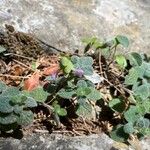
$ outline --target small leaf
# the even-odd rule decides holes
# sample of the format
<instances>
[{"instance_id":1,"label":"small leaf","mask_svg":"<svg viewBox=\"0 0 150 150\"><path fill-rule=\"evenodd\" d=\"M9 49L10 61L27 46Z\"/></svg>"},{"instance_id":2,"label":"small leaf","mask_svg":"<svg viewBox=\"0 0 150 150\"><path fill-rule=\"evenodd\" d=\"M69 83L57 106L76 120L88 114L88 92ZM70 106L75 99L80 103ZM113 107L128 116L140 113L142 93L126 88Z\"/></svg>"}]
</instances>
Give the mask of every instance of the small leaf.
<instances>
[{"instance_id":1,"label":"small leaf","mask_svg":"<svg viewBox=\"0 0 150 150\"><path fill-rule=\"evenodd\" d=\"M19 94L17 95L16 95L12 97L11 98L11 102L14 104L23 104L27 99L27 97L22 95L23 94Z\"/></svg>"},{"instance_id":2,"label":"small leaf","mask_svg":"<svg viewBox=\"0 0 150 150\"><path fill-rule=\"evenodd\" d=\"M80 116L85 117L86 118L91 117L92 109L91 105L86 102L85 102L83 103L81 104L83 105L80 104L76 112L77 115Z\"/></svg>"},{"instance_id":3,"label":"small leaf","mask_svg":"<svg viewBox=\"0 0 150 150\"><path fill-rule=\"evenodd\" d=\"M61 89L58 93L57 91L57 95L58 95L63 98L66 99L71 99L73 96L74 95L76 94L74 90L70 89Z\"/></svg>"},{"instance_id":4,"label":"small leaf","mask_svg":"<svg viewBox=\"0 0 150 150\"><path fill-rule=\"evenodd\" d=\"M22 126L26 126L29 125L33 122L34 116L32 112L30 111L23 111L20 115L18 119L17 118L17 123Z\"/></svg>"},{"instance_id":5,"label":"small leaf","mask_svg":"<svg viewBox=\"0 0 150 150\"><path fill-rule=\"evenodd\" d=\"M77 83L77 87L87 87L87 84L85 80L79 80Z\"/></svg>"},{"instance_id":6,"label":"small leaf","mask_svg":"<svg viewBox=\"0 0 150 150\"><path fill-rule=\"evenodd\" d=\"M3 96L6 97L4 96L8 97L12 97L18 95L20 92L18 88L14 87L8 87L4 90L3 91L1 95L2 96Z\"/></svg>"},{"instance_id":7,"label":"small leaf","mask_svg":"<svg viewBox=\"0 0 150 150\"><path fill-rule=\"evenodd\" d=\"M127 37L120 35L119 34L116 38L119 43L120 44L126 48L129 46L129 41Z\"/></svg>"},{"instance_id":8,"label":"small leaf","mask_svg":"<svg viewBox=\"0 0 150 150\"><path fill-rule=\"evenodd\" d=\"M96 101L101 99L102 97L101 93L99 92L101 91L99 91L94 88L90 87L91 91L90 93L86 95L86 98L92 101Z\"/></svg>"},{"instance_id":9,"label":"small leaf","mask_svg":"<svg viewBox=\"0 0 150 150\"><path fill-rule=\"evenodd\" d=\"M0 112L0 124L4 125L8 125L16 122L17 120L17 116L12 113L10 114L1 114Z\"/></svg>"},{"instance_id":10,"label":"small leaf","mask_svg":"<svg viewBox=\"0 0 150 150\"><path fill-rule=\"evenodd\" d=\"M138 112L138 110L136 106L130 106L130 107L124 114L125 119L129 122L130 122L134 123L137 119L138 118L141 116Z\"/></svg>"},{"instance_id":11,"label":"small leaf","mask_svg":"<svg viewBox=\"0 0 150 150\"><path fill-rule=\"evenodd\" d=\"M39 86L39 79L40 77L39 72L35 72L31 77L24 82L24 90L31 91Z\"/></svg>"},{"instance_id":12,"label":"small leaf","mask_svg":"<svg viewBox=\"0 0 150 150\"><path fill-rule=\"evenodd\" d=\"M2 53L6 51L6 48L0 45L0 53Z\"/></svg>"},{"instance_id":13,"label":"small leaf","mask_svg":"<svg viewBox=\"0 0 150 150\"><path fill-rule=\"evenodd\" d=\"M60 116L66 116L67 114L67 113L66 109L60 107L60 105L56 104L55 103L54 108L55 112Z\"/></svg>"},{"instance_id":14,"label":"small leaf","mask_svg":"<svg viewBox=\"0 0 150 150\"><path fill-rule=\"evenodd\" d=\"M128 57L129 60L131 65L134 66L138 66L142 65L142 56L139 54L135 52L133 52L129 54Z\"/></svg>"},{"instance_id":15,"label":"small leaf","mask_svg":"<svg viewBox=\"0 0 150 150\"><path fill-rule=\"evenodd\" d=\"M23 109L23 106L15 105L14 108L14 112L15 114L19 114L22 113Z\"/></svg>"},{"instance_id":16,"label":"small leaf","mask_svg":"<svg viewBox=\"0 0 150 150\"><path fill-rule=\"evenodd\" d=\"M9 113L13 112L13 108L14 110L13 106L10 105L10 100L12 100L8 97L4 97L0 96L0 112L5 113Z\"/></svg>"},{"instance_id":17,"label":"small leaf","mask_svg":"<svg viewBox=\"0 0 150 150\"><path fill-rule=\"evenodd\" d=\"M123 69L127 66L127 62L125 56L120 54L121 55L116 55L115 58L115 60L119 66L120 67Z\"/></svg>"},{"instance_id":18,"label":"small leaf","mask_svg":"<svg viewBox=\"0 0 150 150\"><path fill-rule=\"evenodd\" d=\"M135 130L133 126L133 123L129 122L130 123L125 124L123 127L124 132L128 134L131 134L135 132Z\"/></svg>"},{"instance_id":19,"label":"small leaf","mask_svg":"<svg viewBox=\"0 0 150 150\"><path fill-rule=\"evenodd\" d=\"M37 104L36 100L30 97L28 97L25 103L25 106L29 108L37 107Z\"/></svg>"},{"instance_id":20,"label":"small leaf","mask_svg":"<svg viewBox=\"0 0 150 150\"><path fill-rule=\"evenodd\" d=\"M138 119L137 117L138 120L137 121L135 125L137 126L135 127L142 128L150 128L150 120L142 117Z\"/></svg>"},{"instance_id":21,"label":"small leaf","mask_svg":"<svg viewBox=\"0 0 150 150\"><path fill-rule=\"evenodd\" d=\"M125 109L126 105L125 107L125 102L122 100L118 98L114 99L112 99L109 103L109 107L114 111L116 111L120 113L122 113Z\"/></svg>"},{"instance_id":22,"label":"small leaf","mask_svg":"<svg viewBox=\"0 0 150 150\"><path fill-rule=\"evenodd\" d=\"M62 58L61 56L60 63L61 69L65 72L63 73L69 74L74 68L74 66L70 59L67 57L63 56Z\"/></svg>"},{"instance_id":23,"label":"small leaf","mask_svg":"<svg viewBox=\"0 0 150 150\"><path fill-rule=\"evenodd\" d=\"M123 125L119 125L116 127L114 127L110 134L111 138L116 141L120 142L124 142L127 141L128 137L129 139L129 134L128 134L124 132L124 128Z\"/></svg>"},{"instance_id":24,"label":"small leaf","mask_svg":"<svg viewBox=\"0 0 150 150\"><path fill-rule=\"evenodd\" d=\"M91 89L87 87L81 87L79 88L78 88L76 92L77 94L77 96L86 96L91 93Z\"/></svg>"},{"instance_id":25,"label":"small leaf","mask_svg":"<svg viewBox=\"0 0 150 150\"><path fill-rule=\"evenodd\" d=\"M136 88L136 92L135 90L134 92L136 96L141 96L139 97L143 100L146 100L150 95L150 89L148 85L147 84L143 84L145 85L142 85Z\"/></svg>"},{"instance_id":26,"label":"small leaf","mask_svg":"<svg viewBox=\"0 0 150 150\"><path fill-rule=\"evenodd\" d=\"M28 92L24 91L24 94L28 97L30 97L34 99L38 102L44 102L47 98L47 97L49 94L43 90L43 88L39 86L39 87L35 89L30 92L26 91Z\"/></svg>"},{"instance_id":27,"label":"small leaf","mask_svg":"<svg viewBox=\"0 0 150 150\"><path fill-rule=\"evenodd\" d=\"M129 71L129 73L126 77L125 75L125 84L128 85L132 85L136 83L139 76L138 77L138 73L136 69L135 68L131 68Z\"/></svg>"}]
</instances>

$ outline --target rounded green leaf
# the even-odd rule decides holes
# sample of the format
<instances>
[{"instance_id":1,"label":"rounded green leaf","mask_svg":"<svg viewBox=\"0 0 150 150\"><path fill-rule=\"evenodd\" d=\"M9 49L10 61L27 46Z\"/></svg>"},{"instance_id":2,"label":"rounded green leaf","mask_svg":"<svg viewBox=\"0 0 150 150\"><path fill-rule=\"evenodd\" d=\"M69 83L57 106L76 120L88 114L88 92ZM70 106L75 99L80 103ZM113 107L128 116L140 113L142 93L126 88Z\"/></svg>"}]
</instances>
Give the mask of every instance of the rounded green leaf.
<instances>
[{"instance_id":1,"label":"rounded green leaf","mask_svg":"<svg viewBox=\"0 0 150 150\"><path fill-rule=\"evenodd\" d=\"M131 134L135 132L135 130L133 126L133 123L129 122L130 123L125 124L123 127L124 132L128 134Z\"/></svg>"},{"instance_id":2,"label":"rounded green leaf","mask_svg":"<svg viewBox=\"0 0 150 150\"><path fill-rule=\"evenodd\" d=\"M65 57L61 57L60 61L60 65L64 72L64 73L68 74L74 69L74 65L73 64L69 58L64 56Z\"/></svg>"},{"instance_id":3,"label":"rounded green leaf","mask_svg":"<svg viewBox=\"0 0 150 150\"><path fill-rule=\"evenodd\" d=\"M117 99L112 99L109 103L109 107L114 111L116 111L120 113L122 113L125 109L126 105L125 107L125 103L122 99L116 98Z\"/></svg>"},{"instance_id":4,"label":"rounded green leaf","mask_svg":"<svg viewBox=\"0 0 150 150\"><path fill-rule=\"evenodd\" d=\"M60 105L56 104L54 106L54 111L60 116L66 116L67 114L67 113L66 109L60 107Z\"/></svg>"},{"instance_id":5,"label":"rounded green leaf","mask_svg":"<svg viewBox=\"0 0 150 150\"><path fill-rule=\"evenodd\" d=\"M39 87L34 90L28 93L26 93L27 98L28 96L34 99L38 102L44 102L47 98L47 97L49 94L48 93L44 91L43 87Z\"/></svg>"},{"instance_id":6,"label":"rounded green leaf","mask_svg":"<svg viewBox=\"0 0 150 150\"><path fill-rule=\"evenodd\" d=\"M91 93L91 89L87 87L81 87L79 88L78 88L76 92L77 94L77 96L86 96Z\"/></svg>"},{"instance_id":7,"label":"rounded green leaf","mask_svg":"<svg viewBox=\"0 0 150 150\"><path fill-rule=\"evenodd\" d=\"M136 83L138 79L139 75L136 69L135 68L131 68L129 71L129 74L125 76L125 82L123 82L127 85L132 85Z\"/></svg>"},{"instance_id":8,"label":"rounded green leaf","mask_svg":"<svg viewBox=\"0 0 150 150\"><path fill-rule=\"evenodd\" d=\"M115 58L115 60L119 66L120 67L123 69L127 66L127 62L125 56L120 54L121 55L116 55Z\"/></svg>"},{"instance_id":9,"label":"rounded green leaf","mask_svg":"<svg viewBox=\"0 0 150 150\"><path fill-rule=\"evenodd\" d=\"M31 124L33 122L34 116L32 112L33 111L24 111L26 110L22 111L22 113L20 113L20 115L17 120L17 123L22 126L26 126Z\"/></svg>"},{"instance_id":10,"label":"rounded green leaf","mask_svg":"<svg viewBox=\"0 0 150 150\"><path fill-rule=\"evenodd\" d=\"M99 92L101 91L96 90L96 89L91 87L90 90L91 88L91 92L85 97L88 99L94 101L100 100L102 97L101 93Z\"/></svg>"},{"instance_id":11,"label":"rounded green leaf","mask_svg":"<svg viewBox=\"0 0 150 150\"><path fill-rule=\"evenodd\" d=\"M65 99L71 99L73 96L74 95L76 94L74 90L70 89L61 89L61 90L57 92L57 95Z\"/></svg>"},{"instance_id":12,"label":"rounded green leaf","mask_svg":"<svg viewBox=\"0 0 150 150\"><path fill-rule=\"evenodd\" d=\"M84 104L83 102L81 106L81 102L76 112L77 115L80 116L87 118L91 117L92 116L91 112L92 114L92 106L88 103L84 102Z\"/></svg>"},{"instance_id":13,"label":"rounded green leaf","mask_svg":"<svg viewBox=\"0 0 150 150\"><path fill-rule=\"evenodd\" d=\"M110 134L110 137L114 140L120 142L126 142L129 137L129 134L128 134L124 132L124 126L123 125L119 125L115 127L114 127Z\"/></svg>"},{"instance_id":14,"label":"rounded green leaf","mask_svg":"<svg viewBox=\"0 0 150 150\"><path fill-rule=\"evenodd\" d=\"M14 114L13 113L9 114L4 114L0 113L0 124L4 125L8 125L16 122L17 120L17 116Z\"/></svg>"},{"instance_id":15,"label":"rounded green leaf","mask_svg":"<svg viewBox=\"0 0 150 150\"><path fill-rule=\"evenodd\" d=\"M116 38L119 44L120 44L126 48L129 46L129 41L127 37L120 35L119 34Z\"/></svg>"},{"instance_id":16,"label":"rounded green leaf","mask_svg":"<svg viewBox=\"0 0 150 150\"><path fill-rule=\"evenodd\" d=\"M142 56L139 54L135 52L133 52L129 54L128 57L129 60L131 65L134 66L138 66L142 65Z\"/></svg>"},{"instance_id":17,"label":"rounded green leaf","mask_svg":"<svg viewBox=\"0 0 150 150\"><path fill-rule=\"evenodd\" d=\"M13 107L10 103L10 99L11 98L7 97L0 96L0 112L5 113L9 113L13 112L14 108Z\"/></svg>"},{"instance_id":18,"label":"rounded green leaf","mask_svg":"<svg viewBox=\"0 0 150 150\"><path fill-rule=\"evenodd\" d=\"M138 111L138 108L135 106L130 106L130 107L124 114L125 119L129 122L130 122L134 123L137 119L137 118L141 117L141 116Z\"/></svg>"},{"instance_id":19,"label":"rounded green leaf","mask_svg":"<svg viewBox=\"0 0 150 150\"><path fill-rule=\"evenodd\" d=\"M29 108L37 107L37 104L36 100L30 97L28 97L25 103L25 106Z\"/></svg>"}]
</instances>

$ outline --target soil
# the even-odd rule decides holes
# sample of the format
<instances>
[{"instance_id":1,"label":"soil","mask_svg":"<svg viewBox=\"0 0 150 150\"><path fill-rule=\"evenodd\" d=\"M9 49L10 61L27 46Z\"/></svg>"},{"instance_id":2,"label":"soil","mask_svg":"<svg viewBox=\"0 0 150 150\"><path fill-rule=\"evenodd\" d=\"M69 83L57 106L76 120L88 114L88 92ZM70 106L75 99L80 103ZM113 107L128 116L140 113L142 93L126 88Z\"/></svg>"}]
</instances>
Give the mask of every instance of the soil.
<instances>
[{"instance_id":1,"label":"soil","mask_svg":"<svg viewBox=\"0 0 150 150\"><path fill-rule=\"evenodd\" d=\"M33 110L35 116L33 124L27 127L22 129L23 134L30 134L34 132L46 133L50 133L54 132L63 134L71 136L81 135L86 134L86 135L94 133L97 134L103 132L101 131L108 133L112 129L113 125L117 124L122 121L117 113L114 117L112 112L106 105L113 96L123 95L125 99L128 95L128 90L121 87L121 81L123 80L123 76L119 70L115 67L110 65L110 69L106 71L106 67L105 62L101 56L99 58L95 58L94 67L97 72L101 75L105 76L104 84L97 85L97 89L104 93L104 97L105 101L99 104L102 108L102 112L100 116L96 119L74 118L76 117L66 118L64 117L60 118L61 123L61 127L58 128L50 117L46 109L41 106ZM0 45L5 47L6 51L0 55L0 80L4 82L10 86L17 86L21 87L23 82L31 76L35 71L35 67L39 70L42 75L40 78L40 81L43 82L43 80L46 76L42 74L45 68L59 63L59 54L47 54L45 50L41 45L41 41L32 36L32 35L20 32L16 32L12 26L6 24L6 28L4 32L0 32Z\"/></svg>"}]
</instances>

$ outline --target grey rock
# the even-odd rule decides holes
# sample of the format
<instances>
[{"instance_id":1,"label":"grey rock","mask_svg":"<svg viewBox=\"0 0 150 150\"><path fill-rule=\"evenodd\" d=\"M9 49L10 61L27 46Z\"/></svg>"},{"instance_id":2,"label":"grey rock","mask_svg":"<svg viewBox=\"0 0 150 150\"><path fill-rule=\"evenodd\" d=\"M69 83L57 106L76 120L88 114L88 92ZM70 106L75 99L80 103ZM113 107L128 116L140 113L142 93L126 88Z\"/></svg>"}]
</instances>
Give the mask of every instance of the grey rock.
<instances>
[{"instance_id":1,"label":"grey rock","mask_svg":"<svg viewBox=\"0 0 150 150\"><path fill-rule=\"evenodd\" d=\"M102 133L102 134L97 135L81 136L72 137L64 136L60 134L36 134L28 135L24 136L21 140L11 138L3 139L5 138L0 138L0 150L135 150L135 148L133 148L134 144L131 148L131 146L128 146L122 143L118 143L109 138L108 136ZM149 138L142 140L140 143L141 149L138 150L149 150L150 144L150 138Z\"/></svg>"},{"instance_id":2,"label":"grey rock","mask_svg":"<svg viewBox=\"0 0 150 150\"><path fill-rule=\"evenodd\" d=\"M122 34L127 36L131 40L129 49L123 52L133 51L149 53L150 55L150 24L149 20L150 16L150 1L148 0L97 0L72 0L74 1L66 0L52 0L54 1L46 0L33 0L35 1L27 0L0 0L0 25L4 26L5 23L14 25L17 30L34 34L37 37L47 43L57 48L61 49L65 51L73 51L76 49L83 50L83 45L81 41L84 37L89 37L96 36L102 39L111 38L118 34Z\"/></svg>"}]
</instances>

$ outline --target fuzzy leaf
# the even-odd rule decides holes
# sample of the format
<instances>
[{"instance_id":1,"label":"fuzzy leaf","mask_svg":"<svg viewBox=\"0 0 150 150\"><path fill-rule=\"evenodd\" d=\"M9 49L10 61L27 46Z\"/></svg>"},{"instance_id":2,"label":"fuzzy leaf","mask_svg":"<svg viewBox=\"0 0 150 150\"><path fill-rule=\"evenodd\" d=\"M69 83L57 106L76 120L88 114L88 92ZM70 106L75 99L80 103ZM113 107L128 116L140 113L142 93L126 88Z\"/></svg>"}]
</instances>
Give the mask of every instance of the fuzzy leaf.
<instances>
[{"instance_id":1,"label":"fuzzy leaf","mask_svg":"<svg viewBox=\"0 0 150 150\"><path fill-rule=\"evenodd\" d=\"M14 104L23 104L27 99L27 97L22 95L23 94L19 94L11 97L11 102Z\"/></svg>"},{"instance_id":2,"label":"fuzzy leaf","mask_svg":"<svg viewBox=\"0 0 150 150\"><path fill-rule=\"evenodd\" d=\"M135 132L135 130L133 126L133 123L129 122L130 123L125 124L123 127L124 132L128 134L131 134Z\"/></svg>"},{"instance_id":3,"label":"fuzzy leaf","mask_svg":"<svg viewBox=\"0 0 150 150\"><path fill-rule=\"evenodd\" d=\"M0 81L0 93L7 88L7 86L4 82Z\"/></svg>"},{"instance_id":4,"label":"fuzzy leaf","mask_svg":"<svg viewBox=\"0 0 150 150\"><path fill-rule=\"evenodd\" d=\"M92 101L96 101L101 99L102 97L101 93L99 92L101 91L99 91L94 88L90 87L91 92L90 93L86 95L86 98Z\"/></svg>"},{"instance_id":5,"label":"fuzzy leaf","mask_svg":"<svg viewBox=\"0 0 150 150\"><path fill-rule=\"evenodd\" d=\"M125 109L126 106L125 105L124 101L118 98L114 99L112 99L109 103L109 107L114 111L116 111L120 113L122 113Z\"/></svg>"},{"instance_id":6,"label":"fuzzy leaf","mask_svg":"<svg viewBox=\"0 0 150 150\"><path fill-rule=\"evenodd\" d=\"M87 84L85 80L79 80L77 83L77 87L87 87Z\"/></svg>"},{"instance_id":7,"label":"fuzzy leaf","mask_svg":"<svg viewBox=\"0 0 150 150\"><path fill-rule=\"evenodd\" d=\"M82 103L82 105L79 105L79 106L76 112L77 115L80 116L87 118L91 116L92 108L90 104L86 103Z\"/></svg>"},{"instance_id":8,"label":"fuzzy leaf","mask_svg":"<svg viewBox=\"0 0 150 150\"><path fill-rule=\"evenodd\" d=\"M60 116L66 116L67 114L67 113L66 109L60 107L60 105L56 104L54 106L54 111Z\"/></svg>"},{"instance_id":9,"label":"fuzzy leaf","mask_svg":"<svg viewBox=\"0 0 150 150\"><path fill-rule=\"evenodd\" d=\"M141 55L135 52L133 52L129 54L128 57L129 60L131 65L134 66L138 66L142 65L142 59Z\"/></svg>"},{"instance_id":10,"label":"fuzzy leaf","mask_svg":"<svg viewBox=\"0 0 150 150\"><path fill-rule=\"evenodd\" d=\"M13 106L10 105L10 100L12 100L8 97L4 97L0 96L0 112L3 113L9 113L13 112L13 108L14 110Z\"/></svg>"},{"instance_id":11,"label":"fuzzy leaf","mask_svg":"<svg viewBox=\"0 0 150 150\"><path fill-rule=\"evenodd\" d=\"M139 76L138 77L138 73L136 69L135 68L131 68L129 71L129 73L126 77L125 75L125 84L128 85L132 85L136 83Z\"/></svg>"},{"instance_id":12,"label":"fuzzy leaf","mask_svg":"<svg viewBox=\"0 0 150 150\"><path fill-rule=\"evenodd\" d=\"M47 97L49 94L43 90L43 88L39 86L39 87L35 89L30 92L26 91L24 91L25 96L30 97L34 99L38 102L44 102L47 98Z\"/></svg>"},{"instance_id":13,"label":"fuzzy leaf","mask_svg":"<svg viewBox=\"0 0 150 150\"><path fill-rule=\"evenodd\" d=\"M66 99L71 99L72 98L75 93L76 95L75 91L74 91L71 89L61 89L58 93L57 91L57 95L58 95L63 98Z\"/></svg>"},{"instance_id":14,"label":"fuzzy leaf","mask_svg":"<svg viewBox=\"0 0 150 150\"><path fill-rule=\"evenodd\" d=\"M93 69L92 64L93 66L93 61L92 57L87 57L89 56L85 57L86 56L80 57L77 56L73 56L72 55L71 60L74 65L75 69L82 69L84 71L84 75L92 75L93 73Z\"/></svg>"},{"instance_id":15,"label":"fuzzy leaf","mask_svg":"<svg viewBox=\"0 0 150 150\"><path fill-rule=\"evenodd\" d=\"M1 114L0 112L0 124L5 125L11 124L16 122L17 120L17 116L12 113L10 114Z\"/></svg>"},{"instance_id":16,"label":"fuzzy leaf","mask_svg":"<svg viewBox=\"0 0 150 150\"><path fill-rule=\"evenodd\" d=\"M8 87L4 90L3 91L1 95L1 96L12 97L17 95L21 93L20 92L18 88L14 87Z\"/></svg>"},{"instance_id":17,"label":"fuzzy leaf","mask_svg":"<svg viewBox=\"0 0 150 150\"><path fill-rule=\"evenodd\" d=\"M123 125L118 125L117 127L113 128L113 129L110 134L111 138L116 141L120 142L124 142L127 141L128 137L129 139L129 134L128 134L124 132L124 128Z\"/></svg>"},{"instance_id":18,"label":"fuzzy leaf","mask_svg":"<svg viewBox=\"0 0 150 150\"><path fill-rule=\"evenodd\" d=\"M36 100L30 97L28 97L25 103L25 106L29 108L37 107L37 104Z\"/></svg>"},{"instance_id":19,"label":"fuzzy leaf","mask_svg":"<svg viewBox=\"0 0 150 150\"><path fill-rule=\"evenodd\" d=\"M22 126L26 126L29 125L33 122L34 116L32 112L30 111L23 111L20 115L18 119L17 118L17 123Z\"/></svg>"},{"instance_id":20,"label":"fuzzy leaf","mask_svg":"<svg viewBox=\"0 0 150 150\"><path fill-rule=\"evenodd\" d=\"M134 91L136 96L141 96L139 97L143 100L146 100L150 95L150 89L148 85L147 84L143 84L145 85L142 85L136 88L136 91Z\"/></svg>"},{"instance_id":21,"label":"fuzzy leaf","mask_svg":"<svg viewBox=\"0 0 150 150\"><path fill-rule=\"evenodd\" d=\"M136 123L136 127L141 128L150 128L150 120L142 117L143 118L138 119Z\"/></svg>"},{"instance_id":22,"label":"fuzzy leaf","mask_svg":"<svg viewBox=\"0 0 150 150\"><path fill-rule=\"evenodd\" d=\"M91 93L91 89L87 87L83 87L85 88L81 87L79 88L78 88L76 92L77 94L77 96L86 96Z\"/></svg>"},{"instance_id":23,"label":"fuzzy leaf","mask_svg":"<svg viewBox=\"0 0 150 150\"><path fill-rule=\"evenodd\" d=\"M129 41L127 37L120 35L119 34L116 38L119 44L120 44L126 48L129 46Z\"/></svg>"},{"instance_id":24,"label":"fuzzy leaf","mask_svg":"<svg viewBox=\"0 0 150 150\"><path fill-rule=\"evenodd\" d=\"M125 56L121 54L120 55L116 55L115 58L115 60L119 66L120 67L123 69L127 66L127 62Z\"/></svg>"},{"instance_id":25,"label":"fuzzy leaf","mask_svg":"<svg viewBox=\"0 0 150 150\"><path fill-rule=\"evenodd\" d=\"M23 110L23 106L15 105L14 108L14 113L16 114L20 114Z\"/></svg>"},{"instance_id":26,"label":"fuzzy leaf","mask_svg":"<svg viewBox=\"0 0 150 150\"><path fill-rule=\"evenodd\" d=\"M130 122L134 123L137 119L138 118L141 116L138 112L138 110L136 106L130 106L130 107L124 114L125 119L129 122Z\"/></svg>"}]
</instances>

